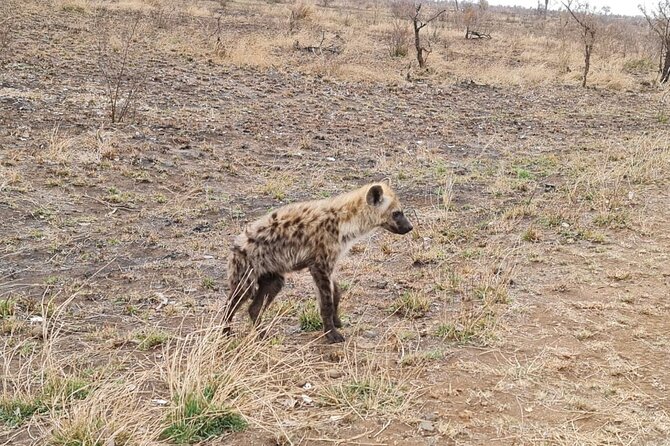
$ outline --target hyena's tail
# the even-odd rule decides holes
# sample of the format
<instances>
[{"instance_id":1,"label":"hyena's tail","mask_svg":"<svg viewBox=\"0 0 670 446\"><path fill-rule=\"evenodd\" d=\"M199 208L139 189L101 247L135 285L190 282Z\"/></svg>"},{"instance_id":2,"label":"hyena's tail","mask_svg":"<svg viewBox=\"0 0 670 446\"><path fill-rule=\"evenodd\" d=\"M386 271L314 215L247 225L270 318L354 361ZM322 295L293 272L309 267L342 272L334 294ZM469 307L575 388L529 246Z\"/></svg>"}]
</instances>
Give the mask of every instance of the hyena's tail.
<instances>
[{"instance_id":1,"label":"hyena's tail","mask_svg":"<svg viewBox=\"0 0 670 446\"><path fill-rule=\"evenodd\" d=\"M255 294L257 286L253 269L245 254L234 249L229 258L228 264L229 297L224 317L224 322L229 322L244 301Z\"/></svg>"}]
</instances>

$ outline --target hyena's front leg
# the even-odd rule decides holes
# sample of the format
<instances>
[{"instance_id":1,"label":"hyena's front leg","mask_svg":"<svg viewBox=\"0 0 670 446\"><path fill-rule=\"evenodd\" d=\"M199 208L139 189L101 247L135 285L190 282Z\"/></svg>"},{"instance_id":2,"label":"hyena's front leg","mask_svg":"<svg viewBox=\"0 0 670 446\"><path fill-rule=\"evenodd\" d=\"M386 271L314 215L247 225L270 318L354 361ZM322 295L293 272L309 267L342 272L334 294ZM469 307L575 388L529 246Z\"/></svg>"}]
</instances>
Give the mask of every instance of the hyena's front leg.
<instances>
[{"instance_id":1,"label":"hyena's front leg","mask_svg":"<svg viewBox=\"0 0 670 446\"><path fill-rule=\"evenodd\" d=\"M255 325L258 325L262 313L272 302L276 296L281 290L284 284L284 277L279 274L265 274L258 279L258 289L248 310L251 319Z\"/></svg>"},{"instance_id":2,"label":"hyena's front leg","mask_svg":"<svg viewBox=\"0 0 670 446\"><path fill-rule=\"evenodd\" d=\"M336 343L344 341L344 337L336 330L334 322L334 313L333 284L330 275L332 269L318 266L311 266L310 272L315 282L319 295L319 301L320 311L323 323L324 332L326 333L326 338L329 343Z\"/></svg>"}]
</instances>

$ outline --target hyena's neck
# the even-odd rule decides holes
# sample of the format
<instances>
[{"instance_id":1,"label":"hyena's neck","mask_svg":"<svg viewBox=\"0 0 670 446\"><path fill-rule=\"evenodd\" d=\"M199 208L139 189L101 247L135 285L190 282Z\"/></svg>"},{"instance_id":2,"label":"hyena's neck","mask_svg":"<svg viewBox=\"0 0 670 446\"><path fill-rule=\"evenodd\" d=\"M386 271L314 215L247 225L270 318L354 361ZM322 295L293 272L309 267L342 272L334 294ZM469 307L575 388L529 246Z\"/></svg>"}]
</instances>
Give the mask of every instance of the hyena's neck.
<instances>
[{"instance_id":1,"label":"hyena's neck","mask_svg":"<svg viewBox=\"0 0 670 446\"><path fill-rule=\"evenodd\" d=\"M370 216L366 214L360 206L353 205L349 202L348 204L334 209L339 218L338 225L339 237L339 241L343 243L348 244L360 237L364 236L372 231L375 227L374 223L371 221Z\"/></svg>"}]
</instances>

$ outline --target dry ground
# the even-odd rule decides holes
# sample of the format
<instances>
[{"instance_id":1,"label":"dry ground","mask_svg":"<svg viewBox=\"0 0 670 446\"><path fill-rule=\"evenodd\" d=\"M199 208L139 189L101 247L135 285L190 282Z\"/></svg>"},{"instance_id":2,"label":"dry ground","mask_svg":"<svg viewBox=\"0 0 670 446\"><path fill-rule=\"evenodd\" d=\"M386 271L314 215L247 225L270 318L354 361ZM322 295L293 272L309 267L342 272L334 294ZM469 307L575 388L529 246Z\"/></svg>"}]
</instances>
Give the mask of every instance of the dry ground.
<instances>
[{"instance_id":1,"label":"dry ground","mask_svg":"<svg viewBox=\"0 0 670 446\"><path fill-rule=\"evenodd\" d=\"M3 10L12 28L0 73L0 291L2 390L0 397L0 444L126 445L192 441L217 433L203 444L441 445L446 444L667 444L670 436L670 302L670 134L661 91L648 82L654 75L641 51L594 61L596 89L578 89L578 48L557 38L559 22L521 33L534 17L499 16L502 35L486 42L464 43L455 24L436 28L437 45L426 72L406 68L410 59L388 58L383 37L393 21L379 3L312 8L307 24L289 34L290 3L214 2L109 2L102 11L86 1L18 2ZM257 341L244 317L237 317L234 338L221 335L215 320L225 301L225 259L231 238L249 220L287 202L326 197L382 177L391 179L417 228L408 238L379 233L354 248L337 273L344 287L345 345L328 346L310 326L314 290L305 274L294 274L266 318L271 336ZM134 83L142 85L123 123L111 124L103 68L114 69L139 10L140 20L132 38L122 92ZM340 55L314 55L292 47L319 42L319 25L346 42Z\"/></svg>"}]
</instances>

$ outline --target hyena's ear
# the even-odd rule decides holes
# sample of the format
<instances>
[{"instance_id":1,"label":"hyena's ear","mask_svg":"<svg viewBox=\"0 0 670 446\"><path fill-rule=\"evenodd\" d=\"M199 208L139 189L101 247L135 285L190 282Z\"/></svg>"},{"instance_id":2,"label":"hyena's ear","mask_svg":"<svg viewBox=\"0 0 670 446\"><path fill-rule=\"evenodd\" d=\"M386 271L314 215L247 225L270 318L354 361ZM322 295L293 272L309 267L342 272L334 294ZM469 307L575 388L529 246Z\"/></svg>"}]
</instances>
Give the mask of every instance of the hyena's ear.
<instances>
[{"instance_id":1,"label":"hyena's ear","mask_svg":"<svg viewBox=\"0 0 670 446\"><path fill-rule=\"evenodd\" d=\"M367 203L372 206L377 206L382 203L383 197L383 190L382 186L378 185L373 185L368 191L366 197Z\"/></svg>"}]
</instances>

